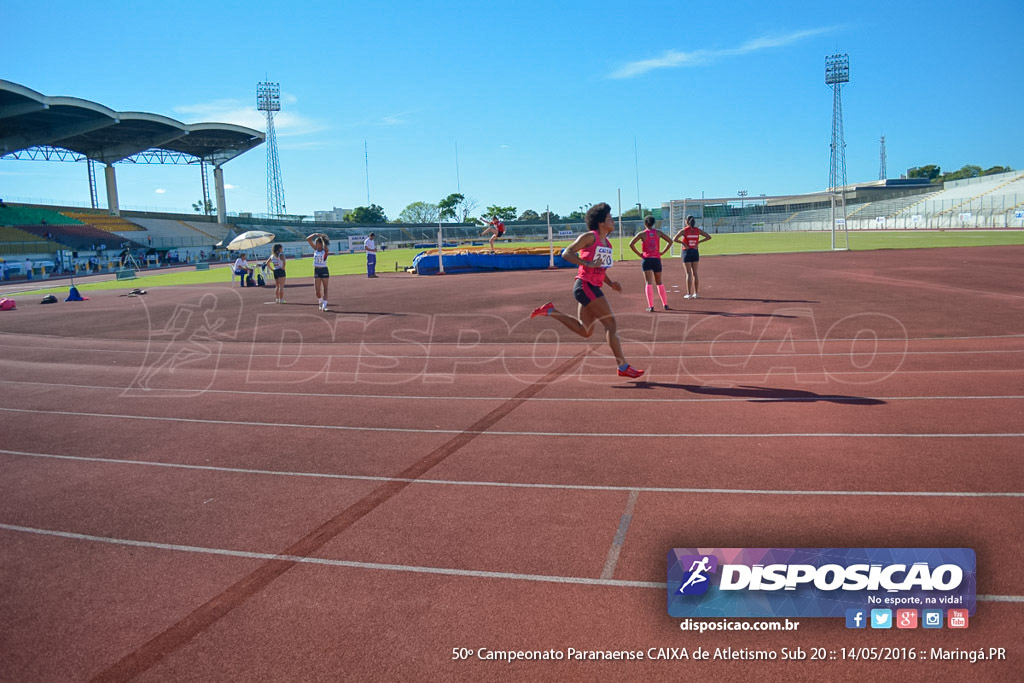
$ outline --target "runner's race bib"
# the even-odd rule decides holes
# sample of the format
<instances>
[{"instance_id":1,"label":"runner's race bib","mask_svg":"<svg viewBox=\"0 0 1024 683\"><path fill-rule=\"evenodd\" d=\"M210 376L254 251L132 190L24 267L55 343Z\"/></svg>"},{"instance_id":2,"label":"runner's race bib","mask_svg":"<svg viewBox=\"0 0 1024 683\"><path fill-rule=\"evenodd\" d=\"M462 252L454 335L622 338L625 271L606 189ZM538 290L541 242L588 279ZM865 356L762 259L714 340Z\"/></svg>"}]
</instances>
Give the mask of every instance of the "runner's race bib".
<instances>
[{"instance_id":1,"label":"runner's race bib","mask_svg":"<svg viewBox=\"0 0 1024 683\"><path fill-rule=\"evenodd\" d=\"M599 267L604 268L610 268L613 264L613 249L609 247L598 246L596 250L596 257L599 261Z\"/></svg>"}]
</instances>

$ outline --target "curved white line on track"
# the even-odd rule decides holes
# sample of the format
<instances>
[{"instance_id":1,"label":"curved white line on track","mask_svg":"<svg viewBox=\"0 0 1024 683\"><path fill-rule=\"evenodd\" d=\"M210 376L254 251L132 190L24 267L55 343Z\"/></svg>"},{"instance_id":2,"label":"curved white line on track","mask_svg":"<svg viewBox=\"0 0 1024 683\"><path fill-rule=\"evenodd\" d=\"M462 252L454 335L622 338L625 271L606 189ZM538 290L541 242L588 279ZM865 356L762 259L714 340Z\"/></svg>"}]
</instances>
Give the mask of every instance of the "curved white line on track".
<instances>
[{"instance_id":1,"label":"curved white line on track","mask_svg":"<svg viewBox=\"0 0 1024 683\"><path fill-rule=\"evenodd\" d=\"M73 540L143 548L264 560L273 560L349 568L477 578L584 585L608 587L641 588L666 590L667 584L663 582L633 581L625 580L502 572L408 565L397 565L267 553L165 543L99 536L0 523L0 530ZM1024 603L1024 596L1006 595L977 595L977 599L981 601Z\"/></svg>"},{"instance_id":2,"label":"curved white line on track","mask_svg":"<svg viewBox=\"0 0 1024 683\"><path fill-rule=\"evenodd\" d=\"M835 395L822 394L814 397L759 398L754 396L725 398L617 398L532 397L522 400L530 402L568 402L661 403L755 402L768 403L809 402L861 402L869 400L885 401L974 400L1024 400L1024 395L936 396L886 396L882 397ZM275 390L252 391L219 389L195 389L159 388L154 393L181 393L191 395L202 393L261 396L272 395L275 399L282 397L375 399L394 400L501 401L509 400L509 396L459 396L423 395L354 394L305 392L283 392ZM124 387L104 385L89 385L18 380L0 380L0 384L8 384L79 389L142 392ZM145 395L132 394L141 398Z\"/></svg>"},{"instance_id":3,"label":"curved white line on track","mask_svg":"<svg viewBox=\"0 0 1024 683\"><path fill-rule=\"evenodd\" d=\"M0 412L134 420L257 427L292 428L389 433L438 434L478 434L484 436L516 436L621 438L638 439L663 438L920 438L1024 438L1024 433L808 433L618 433L499 431L494 430L476 431L461 429L435 429L386 427L363 427L359 426L261 422L234 420L218 420L193 418L133 415L28 409L0 407Z\"/></svg>"},{"instance_id":4,"label":"curved white line on track","mask_svg":"<svg viewBox=\"0 0 1024 683\"><path fill-rule=\"evenodd\" d=\"M123 459L38 453L0 449L0 454L38 458L107 464L143 466L237 474L379 482L404 482L416 484L451 486L537 489L575 491L661 493L761 495L787 496L920 497L1011 498L1024 498L1024 492L908 491L791 490L700 488L529 483L482 481L414 479L382 476L269 470Z\"/></svg>"}]
</instances>

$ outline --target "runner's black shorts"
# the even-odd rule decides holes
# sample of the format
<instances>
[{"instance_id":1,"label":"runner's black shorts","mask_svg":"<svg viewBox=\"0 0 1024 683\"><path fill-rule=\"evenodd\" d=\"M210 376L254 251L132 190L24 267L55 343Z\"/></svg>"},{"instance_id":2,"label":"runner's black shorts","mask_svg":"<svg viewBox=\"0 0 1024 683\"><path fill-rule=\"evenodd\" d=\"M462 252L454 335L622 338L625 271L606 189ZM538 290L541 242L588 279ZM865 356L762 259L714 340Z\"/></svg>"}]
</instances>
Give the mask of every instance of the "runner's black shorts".
<instances>
[{"instance_id":1,"label":"runner's black shorts","mask_svg":"<svg viewBox=\"0 0 1024 683\"><path fill-rule=\"evenodd\" d=\"M642 259L642 271L652 271L656 273L662 273L662 262L661 258L655 257L648 257Z\"/></svg>"}]
</instances>

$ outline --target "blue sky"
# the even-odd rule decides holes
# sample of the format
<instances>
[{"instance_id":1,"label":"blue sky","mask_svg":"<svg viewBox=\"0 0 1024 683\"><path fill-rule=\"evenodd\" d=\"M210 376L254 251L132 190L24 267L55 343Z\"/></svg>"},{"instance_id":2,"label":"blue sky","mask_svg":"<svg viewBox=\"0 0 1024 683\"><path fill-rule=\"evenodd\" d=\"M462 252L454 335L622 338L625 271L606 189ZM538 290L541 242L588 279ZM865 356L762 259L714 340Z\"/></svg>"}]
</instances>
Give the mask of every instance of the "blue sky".
<instances>
[{"instance_id":1,"label":"blue sky","mask_svg":"<svg viewBox=\"0 0 1024 683\"><path fill-rule=\"evenodd\" d=\"M886 135L888 177L897 177L911 166L935 163L950 171L967 164L1024 166L1022 87L1024 5L1017 1L805 3L576 2L454 3L294 2L290 5L241 2L82 2L9 0L5 5L0 77L49 95L79 96L118 110L156 112L185 122L218 121L265 128L255 108L255 84L264 79L280 82L283 106L276 122L287 209L291 214L367 204L366 142L369 164L369 198L394 219L409 202L436 201L458 189L484 207L494 204L566 214L585 203L615 200L619 188L625 209L641 201L646 206L685 197L804 193L823 189L828 182L832 95L824 80L824 57L836 51L849 53L852 81L842 90L849 182L877 180L880 137ZM202 196L197 167L116 165L121 206L182 211ZM17 200L89 202L85 164L2 160L0 164L0 197ZM264 145L224 165L228 211L266 212L266 152Z\"/></svg>"}]
</instances>

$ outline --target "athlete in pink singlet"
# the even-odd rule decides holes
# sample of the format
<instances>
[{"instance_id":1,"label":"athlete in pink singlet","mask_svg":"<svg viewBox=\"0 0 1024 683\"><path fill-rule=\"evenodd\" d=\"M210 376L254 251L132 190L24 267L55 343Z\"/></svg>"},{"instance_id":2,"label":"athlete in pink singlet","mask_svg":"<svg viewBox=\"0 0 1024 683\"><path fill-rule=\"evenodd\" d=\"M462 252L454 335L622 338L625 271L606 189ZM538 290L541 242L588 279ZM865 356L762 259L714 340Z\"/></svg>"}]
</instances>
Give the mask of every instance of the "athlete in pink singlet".
<instances>
[{"instance_id":1,"label":"athlete in pink singlet","mask_svg":"<svg viewBox=\"0 0 1024 683\"><path fill-rule=\"evenodd\" d=\"M647 216L644 221L645 229L634 236L629 245L633 252L642 258L642 270L646 281L645 294L648 304L647 312L654 312L654 305L653 292L656 287L664 309L669 310L665 289L662 283L662 269L661 256L671 248L672 240L662 232L654 228L655 220L653 216ZM637 250L637 243L642 244L642 251ZM664 250L660 247L663 240L666 244Z\"/></svg>"},{"instance_id":2,"label":"athlete in pink singlet","mask_svg":"<svg viewBox=\"0 0 1024 683\"><path fill-rule=\"evenodd\" d=\"M615 222L611 215L611 207L606 203L599 203L589 209L585 218L588 232L580 236L561 253L563 259L578 266L573 293L578 303L578 316L573 317L557 310L551 302L537 308L531 313L531 317L547 316L556 320L581 337L588 338L592 335L595 322L599 321L605 329L607 341L616 359L619 377L639 378L645 371L633 368L625 359L617 333L616 321L601 287L606 283L615 291L622 292L621 285L607 274L613 263L613 251L607 236L615 229Z\"/></svg>"}]
</instances>

